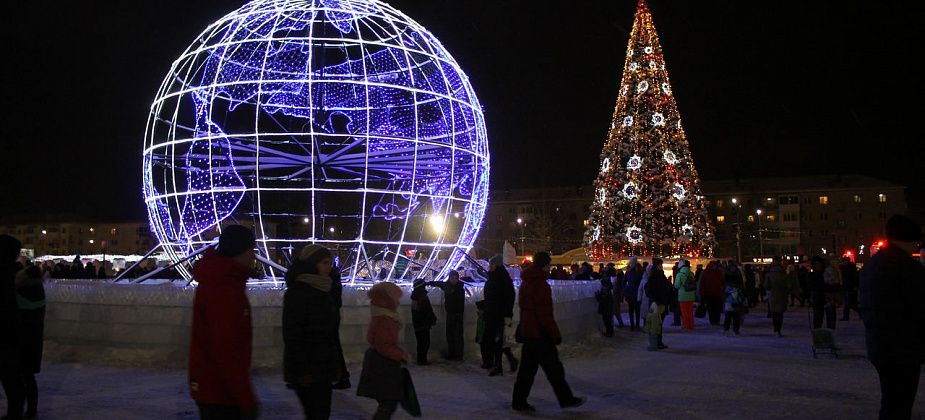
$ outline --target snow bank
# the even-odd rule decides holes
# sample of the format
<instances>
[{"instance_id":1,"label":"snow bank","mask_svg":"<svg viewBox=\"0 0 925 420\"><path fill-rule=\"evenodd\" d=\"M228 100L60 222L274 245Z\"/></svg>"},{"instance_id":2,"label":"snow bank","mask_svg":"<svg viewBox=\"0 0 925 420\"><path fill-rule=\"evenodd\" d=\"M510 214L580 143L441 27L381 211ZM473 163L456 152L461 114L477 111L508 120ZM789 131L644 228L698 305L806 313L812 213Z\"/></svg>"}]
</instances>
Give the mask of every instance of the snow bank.
<instances>
[{"instance_id":1,"label":"snow bank","mask_svg":"<svg viewBox=\"0 0 925 420\"><path fill-rule=\"evenodd\" d=\"M182 366L186 364L191 322L191 309L195 288L169 282L157 284L128 284L74 280L51 280L45 284L48 304L45 333L46 339L46 357L50 360L145 366ZM281 363L282 345L281 320L283 288L265 287L249 287L254 331L254 365L258 367L277 367ZM580 339L598 330L599 321L593 296L599 285L592 281L551 281L556 317L565 339ZM341 333L341 340L348 359L359 360L367 346L365 339L369 316L367 292L371 284L344 285ZM473 356L478 354L478 345L474 342L476 315L475 302L482 297L482 284L467 285L467 306L465 316L466 352ZM430 295L438 316L438 324L432 331L431 358L446 349L442 304L442 291L433 288ZM405 291L399 311L403 319L410 325L410 285L402 285ZM413 353L415 340L411 326L403 329L400 340L405 350Z\"/></svg>"}]
</instances>

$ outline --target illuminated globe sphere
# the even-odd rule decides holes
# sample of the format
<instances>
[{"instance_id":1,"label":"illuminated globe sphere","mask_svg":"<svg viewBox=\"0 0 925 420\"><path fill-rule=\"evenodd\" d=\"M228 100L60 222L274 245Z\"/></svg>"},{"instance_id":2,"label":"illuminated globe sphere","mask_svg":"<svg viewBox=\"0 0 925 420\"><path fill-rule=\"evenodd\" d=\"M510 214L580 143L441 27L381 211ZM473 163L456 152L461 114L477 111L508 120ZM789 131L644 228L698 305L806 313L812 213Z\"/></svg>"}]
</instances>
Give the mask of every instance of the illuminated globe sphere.
<instances>
[{"instance_id":1,"label":"illuminated globe sphere","mask_svg":"<svg viewBox=\"0 0 925 420\"><path fill-rule=\"evenodd\" d=\"M240 223L255 228L260 256L284 264L306 244L317 243L334 250L343 275L355 279L407 279L439 276L458 266L472 246L484 216L488 190L489 156L483 112L471 84L452 56L430 32L391 6L375 0L255 0L208 26L172 65L151 106L145 137L143 166L144 196L152 230L171 258L178 260L212 242L224 226ZM266 276L279 279L281 272L267 264Z\"/></svg>"}]
</instances>

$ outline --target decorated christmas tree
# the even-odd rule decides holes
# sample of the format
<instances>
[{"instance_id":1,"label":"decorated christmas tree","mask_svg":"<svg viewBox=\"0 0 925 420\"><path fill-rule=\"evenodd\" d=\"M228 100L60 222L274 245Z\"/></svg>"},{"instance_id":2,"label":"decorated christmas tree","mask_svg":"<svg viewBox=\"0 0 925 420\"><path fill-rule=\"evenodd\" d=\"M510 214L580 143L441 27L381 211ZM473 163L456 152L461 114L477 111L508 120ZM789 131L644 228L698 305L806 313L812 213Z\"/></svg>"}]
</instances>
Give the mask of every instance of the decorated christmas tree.
<instances>
[{"instance_id":1,"label":"decorated christmas tree","mask_svg":"<svg viewBox=\"0 0 925 420\"><path fill-rule=\"evenodd\" d=\"M627 50L622 80L616 107L601 157L600 171L594 185L595 193L585 238L589 253L596 261L635 255L683 255L693 257L712 255L714 238L704 199L700 194L700 182L691 156L669 80L660 43L648 7L640 0Z\"/></svg>"}]
</instances>

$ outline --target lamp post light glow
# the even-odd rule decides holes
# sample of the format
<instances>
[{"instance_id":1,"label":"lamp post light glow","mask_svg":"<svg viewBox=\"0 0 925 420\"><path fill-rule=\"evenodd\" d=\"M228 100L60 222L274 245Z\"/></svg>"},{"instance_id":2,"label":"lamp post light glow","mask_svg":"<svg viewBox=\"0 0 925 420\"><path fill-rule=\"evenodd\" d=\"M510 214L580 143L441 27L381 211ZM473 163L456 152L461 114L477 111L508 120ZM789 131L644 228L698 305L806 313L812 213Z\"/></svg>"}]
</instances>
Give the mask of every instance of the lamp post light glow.
<instances>
[{"instance_id":1,"label":"lamp post light glow","mask_svg":"<svg viewBox=\"0 0 925 420\"><path fill-rule=\"evenodd\" d=\"M524 228L525 224L522 218L518 217L516 221L520 228L520 236L521 250L521 254L522 256L526 254L525 249L525 245Z\"/></svg>"},{"instance_id":2,"label":"lamp post light glow","mask_svg":"<svg viewBox=\"0 0 925 420\"><path fill-rule=\"evenodd\" d=\"M445 225L444 218L438 214L434 214L429 217L429 222L432 229L435 233L439 235L443 233L445 229Z\"/></svg>"},{"instance_id":3,"label":"lamp post light glow","mask_svg":"<svg viewBox=\"0 0 925 420\"><path fill-rule=\"evenodd\" d=\"M762 226L761 228L762 223L761 216L764 210L758 209L756 212L758 216L758 230L759 250L759 254L762 259L764 255L763 248L763 241Z\"/></svg>"}]
</instances>

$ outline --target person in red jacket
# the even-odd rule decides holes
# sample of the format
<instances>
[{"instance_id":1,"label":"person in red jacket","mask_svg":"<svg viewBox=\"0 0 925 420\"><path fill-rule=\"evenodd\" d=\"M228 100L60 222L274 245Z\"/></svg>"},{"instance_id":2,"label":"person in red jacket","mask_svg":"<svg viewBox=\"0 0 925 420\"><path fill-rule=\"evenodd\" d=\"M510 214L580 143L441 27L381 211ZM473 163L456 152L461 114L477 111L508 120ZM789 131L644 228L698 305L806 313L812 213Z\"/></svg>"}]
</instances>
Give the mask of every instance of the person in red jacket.
<instances>
[{"instance_id":1,"label":"person in red jacket","mask_svg":"<svg viewBox=\"0 0 925 420\"><path fill-rule=\"evenodd\" d=\"M699 287L703 301L707 308L710 325L719 325L725 298L725 275L718 261L711 261L708 264L701 277Z\"/></svg>"},{"instance_id":2,"label":"person in red jacket","mask_svg":"<svg viewBox=\"0 0 925 420\"><path fill-rule=\"evenodd\" d=\"M534 255L532 265L521 274L521 282L518 299L520 310L520 335L523 339L522 355L519 370L513 391L512 410L531 413L536 409L527 402L538 368L542 367L562 408L577 407L585 403L586 399L575 397L565 379L564 368L559 358L556 346L562 343L562 338L554 317L551 289L547 282L551 257L547 252L539 252Z\"/></svg>"},{"instance_id":3,"label":"person in red jacket","mask_svg":"<svg viewBox=\"0 0 925 420\"><path fill-rule=\"evenodd\" d=\"M403 396L402 364L407 362L411 357L397 345L399 332L402 325L397 309L403 292L398 286L390 282L379 282L366 293L370 299L371 318L367 334L368 348L365 354L359 383L357 387L357 395L377 400L378 407L373 419L390 419L396 410Z\"/></svg>"},{"instance_id":4,"label":"person in red jacket","mask_svg":"<svg viewBox=\"0 0 925 420\"><path fill-rule=\"evenodd\" d=\"M192 333L189 362L189 385L192 398L197 402L201 419L257 419L258 404L249 375L252 346L252 331L250 307L246 293L246 282L253 272L255 237L252 231L244 226L232 225L223 229L217 248L207 250L193 268L193 277L198 283L193 304Z\"/></svg>"}]
</instances>

